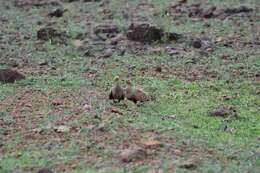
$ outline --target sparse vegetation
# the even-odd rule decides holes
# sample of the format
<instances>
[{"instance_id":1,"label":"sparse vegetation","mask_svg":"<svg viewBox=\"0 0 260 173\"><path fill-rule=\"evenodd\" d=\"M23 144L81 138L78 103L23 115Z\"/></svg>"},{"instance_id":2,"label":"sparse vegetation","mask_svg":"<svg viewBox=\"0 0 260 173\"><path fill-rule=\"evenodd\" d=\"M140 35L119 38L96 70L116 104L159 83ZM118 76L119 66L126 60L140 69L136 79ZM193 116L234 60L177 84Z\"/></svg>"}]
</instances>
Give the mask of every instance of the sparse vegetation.
<instances>
[{"instance_id":1,"label":"sparse vegetation","mask_svg":"<svg viewBox=\"0 0 260 173\"><path fill-rule=\"evenodd\" d=\"M147 0L97 1L86 2L80 1L69 2L63 1L56 5L44 0L39 4L32 0L0 1L0 68L15 68L26 75L26 79L7 84L0 83L0 172L36 172L46 166L55 172L144 172L155 170L161 170L165 172L257 172L260 168L259 152L260 124L260 91L259 79L260 68L259 29L259 0L235 0L229 1L213 0L189 0L175 8L172 1ZM138 106L127 100L118 104L111 104L108 98L109 89L113 86L112 80L115 75L135 81L151 95L153 99ZM126 34L130 23L153 23L165 32L181 34L181 38L147 43L127 40ZM145 148L145 156L133 161L121 162L119 158L121 151L137 146ZM66 39L56 42L52 40L54 36L50 34L47 41L37 38L37 32L47 25L65 33ZM230 106L235 110L237 117L229 118L209 115L209 110L224 105ZM47 14L60 7L67 10L60 17L51 17ZM214 5L217 11L224 8L225 18L214 10L205 14L205 10ZM196 49L191 41L195 38L201 41L201 47ZM94 29L103 23L99 36L94 33ZM154 149L151 141L159 141ZM149 141L144 143L140 146L140 141ZM74 44L76 39L81 44ZM199 8L192 4L200 4ZM152 147L146 147L148 142Z\"/></svg>"}]
</instances>

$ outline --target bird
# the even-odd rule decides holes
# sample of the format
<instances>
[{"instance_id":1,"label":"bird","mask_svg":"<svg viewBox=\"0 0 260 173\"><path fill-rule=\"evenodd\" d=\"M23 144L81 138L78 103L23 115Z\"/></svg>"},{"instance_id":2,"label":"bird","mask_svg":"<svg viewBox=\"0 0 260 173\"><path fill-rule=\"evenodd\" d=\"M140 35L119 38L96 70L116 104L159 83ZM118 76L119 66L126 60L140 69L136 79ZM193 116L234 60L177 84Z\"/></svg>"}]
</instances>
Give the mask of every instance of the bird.
<instances>
[{"instance_id":1,"label":"bird","mask_svg":"<svg viewBox=\"0 0 260 173\"><path fill-rule=\"evenodd\" d=\"M0 69L0 83L14 83L16 81L20 80L25 79L25 76L21 73L15 70L9 69Z\"/></svg>"},{"instance_id":2,"label":"bird","mask_svg":"<svg viewBox=\"0 0 260 173\"><path fill-rule=\"evenodd\" d=\"M127 83L127 87L125 89L125 96L128 100L132 101L136 104L138 102L142 102L149 101L149 98L148 93L147 93L142 89L139 87L133 86L132 82L130 81L132 80L127 80L126 83Z\"/></svg>"},{"instance_id":3,"label":"bird","mask_svg":"<svg viewBox=\"0 0 260 173\"><path fill-rule=\"evenodd\" d=\"M115 76L114 78L114 82L115 84L110 90L109 95L109 99L114 101L115 104L116 100L118 101L116 102L121 102L119 101L124 100L125 97L124 88L120 86L120 80L119 76Z\"/></svg>"}]
</instances>

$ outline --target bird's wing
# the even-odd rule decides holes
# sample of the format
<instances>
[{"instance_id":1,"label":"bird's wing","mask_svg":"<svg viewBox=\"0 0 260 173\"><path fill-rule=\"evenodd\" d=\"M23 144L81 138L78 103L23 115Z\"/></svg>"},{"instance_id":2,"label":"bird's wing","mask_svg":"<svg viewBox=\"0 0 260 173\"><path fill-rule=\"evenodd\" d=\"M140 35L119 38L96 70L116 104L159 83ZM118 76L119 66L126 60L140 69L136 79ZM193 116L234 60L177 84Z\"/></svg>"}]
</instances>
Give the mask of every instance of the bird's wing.
<instances>
[{"instance_id":1,"label":"bird's wing","mask_svg":"<svg viewBox=\"0 0 260 173\"><path fill-rule=\"evenodd\" d=\"M109 93L109 99L115 99L113 97L112 88Z\"/></svg>"},{"instance_id":2,"label":"bird's wing","mask_svg":"<svg viewBox=\"0 0 260 173\"><path fill-rule=\"evenodd\" d=\"M148 98L148 94L140 88L136 88L135 91L135 95L137 100L142 101L146 101Z\"/></svg>"},{"instance_id":3,"label":"bird's wing","mask_svg":"<svg viewBox=\"0 0 260 173\"><path fill-rule=\"evenodd\" d=\"M121 97L120 99L124 100L125 96L124 90L122 90Z\"/></svg>"}]
</instances>

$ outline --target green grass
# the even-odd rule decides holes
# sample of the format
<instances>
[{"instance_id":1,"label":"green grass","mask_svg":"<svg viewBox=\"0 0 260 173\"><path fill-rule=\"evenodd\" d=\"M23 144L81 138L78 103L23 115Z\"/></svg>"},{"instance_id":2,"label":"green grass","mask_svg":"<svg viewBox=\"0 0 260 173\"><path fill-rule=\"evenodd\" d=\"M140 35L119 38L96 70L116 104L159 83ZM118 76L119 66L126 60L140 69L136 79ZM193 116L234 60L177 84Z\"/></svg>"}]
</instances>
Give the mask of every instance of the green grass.
<instances>
[{"instance_id":1,"label":"green grass","mask_svg":"<svg viewBox=\"0 0 260 173\"><path fill-rule=\"evenodd\" d=\"M170 46L184 47L189 50L178 55L169 56L165 53L137 55L127 53L123 56L115 55L106 59L100 59L90 56L84 56L83 52L74 47L71 42L77 35L91 32L94 26L103 21L102 14L97 10L100 6L96 2L84 3L67 3L63 6L68 9L63 18L49 19L45 16L50 9L49 7L31 8L27 10L15 7L9 2L0 2L0 16L6 16L9 22L2 22L0 30L0 61L13 58L20 63L28 62L25 66L18 67L27 74L27 79L11 84L0 84L0 172L36 172L39 168L47 166L58 172L145 172L151 168L167 170L173 165L175 172L256 172L260 169L259 148L260 123L259 108L260 103L259 90L259 79L255 75L259 74L260 64L259 50L253 47L223 47L216 45L214 52L202 57L196 50L192 49L188 40L182 43L171 43ZM155 13L161 15L153 15L148 12L138 11L136 15L149 19L165 30L190 35L200 35L203 30L210 38L215 39L219 37L234 37L239 33L243 33L240 40L249 41L253 38L247 19L238 27L230 20L222 21L215 19L207 20L211 27L205 27L204 21L194 21L185 17L181 19L182 23L177 26L173 25L170 17L163 15L162 10L167 7L168 1L161 2L153 0L148 1L157 7ZM113 105L107 100L107 93L112 84L112 80L115 75L119 75L124 79L129 78L139 85L151 94L154 100L137 106L128 101L123 101L127 108L123 104ZM122 141L127 141L133 144L136 139L152 139L155 132L163 145L151 154L152 159L148 159L141 163L137 162L126 164L119 163L116 157L118 152L125 147ZM44 23L50 20L56 20L55 26L62 28L70 36L67 44L55 44L48 41L37 47L36 31L43 26L36 25L40 21ZM212 117L208 115L208 110L219 105L231 105L235 107L239 117L226 122L228 127L232 131L222 131L218 128L225 119L221 117ZM121 15L121 10L118 6L124 7L124 2L111 1L108 6L111 11L114 22L123 30L128 21L124 21ZM194 170L183 169L177 166L179 162L195 156L200 158ZM62 134L55 132L54 127L65 125L72 128L71 132ZM104 131L93 132L89 129L89 125L105 123ZM208 1L221 6L229 4L240 6L239 1ZM93 14L91 27L86 26L87 13ZM130 10L137 7L140 2L135 0L128 3ZM38 62L45 59L50 62L48 66L39 67ZM244 3L254 7L259 3L254 0L248 0ZM112 106L124 114L121 116L110 112ZM56 106L51 103L56 99L61 99L63 104ZM91 111L82 110L85 104L91 105ZM168 115L176 115L175 119L162 119ZM157 66L162 66L162 73L154 71ZM180 155L174 154L175 150L182 150ZM10 10L5 8L4 4L10 5ZM225 96L230 96L231 100L224 100ZM154 48L160 47L160 44L153 44ZM4 63L0 68L9 67ZM89 76L90 72L94 72L95 76ZM215 78L209 75L215 73ZM26 35L30 39L23 39ZM229 57L224 60L223 55Z\"/></svg>"}]
</instances>

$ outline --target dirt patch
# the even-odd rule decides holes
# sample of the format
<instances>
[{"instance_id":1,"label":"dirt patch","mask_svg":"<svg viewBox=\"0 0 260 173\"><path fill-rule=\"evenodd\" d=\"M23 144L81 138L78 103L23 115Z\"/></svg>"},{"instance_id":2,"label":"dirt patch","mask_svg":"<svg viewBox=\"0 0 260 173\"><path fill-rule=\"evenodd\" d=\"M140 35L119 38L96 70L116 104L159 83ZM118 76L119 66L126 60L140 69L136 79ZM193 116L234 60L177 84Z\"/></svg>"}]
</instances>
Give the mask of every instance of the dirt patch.
<instances>
[{"instance_id":1,"label":"dirt patch","mask_svg":"<svg viewBox=\"0 0 260 173\"><path fill-rule=\"evenodd\" d=\"M135 148L133 149L127 149L123 150L121 154L120 155L120 159L124 162L128 162L140 160L144 159L146 155L145 150L141 148Z\"/></svg>"},{"instance_id":2,"label":"dirt patch","mask_svg":"<svg viewBox=\"0 0 260 173\"><path fill-rule=\"evenodd\" d=\"M12 122L0 119L0 124L6 131L3 138L7 143L14 139L11 137L18 135L26 139L13 148L6 150L3 148L0 152L4 154L7 152L14 152L25 147L32 147L36 140L41 150L52 151L54 154L56 146L66 146L72 141L76 142L80 150L75 157L64 164L52 165L56 171L71 171L75 165L76 167L79 160L84 160L93 167L100 168L129 167L129 168L145 164L153 167L161 162L161 154L166 153L164 158L174 159L181 157L185 154L191 155L195 154L206 155L204 151L198 149L195 151L190 152L190 146L187 141L180 145L177 142L184 140L179 136L174 137L169 137L160 133L153 129L139 129L134 127L123 119L121 115L114 121L110 121L115 118L115 113L111 109L109 105L100 115L87 117L82 119L82 111L85 111L84 106L79 100L86 98L87 93L83 94L78 92L81 90L74 91L79 95L76 103L72 96L68 97L67 93L46 93L42 91L34 90L21 91L14 96L0 101L0 106L1 110L11 112ZM51 105L53 98L61 98L63 102L56 105ZM98 103L103 104L103 97L101 98L92 94L90 97L98 99ZM45 126L40 125L47 119L49 123ZM105 153L110 153L109 158L112 154L112 159L107 160L108 155ZM51 153L48 158L54 157ZM90 109L86 110L96 113ZM75 108L81 109L79 112Z\"/></svg>"},{"instance_id":3,"label":"dirt patch","mask_svg":"<svg viewBox=\"0 0 260 173\"><path fill-rule=\"evenodd\" d=\"M68 37L65 31L60 31L52 27L44 27L40 29L37 32L37 37L39 40L43 40L46 41L51 40L55 42L64 43L66 43L67 37Z\"/></svg>"},{"instance_id":4,"label":"dirt patch","mask_svg":"<svg viewBox=\"0 0 260 173\"><path fill-rule=\"evenodd\" d=\"M165 32L157 27L149 24L147 23L144 23L140 24L131 24L128 29L127 33L127 37L129 40L136 41L144 43L149 43L157 41L162 41L163 39L168 40L175 40L179 39L180 35L175 33L169 33Z\"/></svg>"},{"instance_id":5,"label":"dirt patch","mask_svg":"<svg viewBox=\"0 0 260 173\"><path fill-rule=\"evenodd\" d=\"M54 10L49 13L48 12L48 16L53 17L62 17L65 11L68 11L61 8L58 8Z\"/></svg>"},{"instance_id":6,"label":"dirt patch","mask_svg":"<svg viewBox=\"0 0 260 173\"><path fill-rule=\"evenodd\" d=\"M214 108L213 108L209 110L209 114L212 116L217 116L224 117L237 116L236 110L233 106L227 105L223 105L225 106L221 106Z\"/></svg>"},{"instance_id":7,"label":"dirt patch","mask_svg":"<svg viewBox=\"0 0 260 173\"><path fill-rule=\"evenodd\" d=\"M37 173L53 173L53 171L52 171L48 168L44 168L40 169Z\"/></svg>"},{"instance_id":8,"label":"dirt patch","mask_svg":"<svg viewBox=\"0 0 260 173\"><path fill-rule=\"evenodd\" d=\"M191 159L184 161L179 164L180 169L181 168L190 169L195 169L196 167L196 165L192 159Z\"/></svg>"},{"instance_id":9,"label":"dirt patch","mask_svg":"<svg viewBox=\"0 0 260 173\"><path fill-rule=\"evenodd\" d=\"M15 0L15 3L14 1L15 6L20 7L26 7L37 6L37 7L49 5L59 5L58 1L54 0Z\"/></svg>"},{"instance_id":10,"label":"dirt patch","mask_svg":"<svg viewBox=\"0 0 260 173\"><path fill-rule=\"evenodd\" d=\"M128 27L127 38L130 40L143 42L147 42L160 41L162 38L164 34L162 30L155 27L156 26L151 26L148 24L141 24L139 25L131 24L129 28Z\"/></svg>"},{"instance_id":11,"label":"dirt patch","mask_svg":"<svg viewBox=\"0 0 260 173\"><path fill-rule=\"evenodd\" d=\"M78 47L84 54L86 56L94 56L100 58L107 58L116 55L122 56L126 53L138 55L148 54L154 52L154 48L149 43L155 42L166 43L164 42L176 41L183 37L182 35L175 33L171 33L165 32L157 27L153 25L147 23L137 24L132 24L127 30L125 35L116 25L112 24L106 24L109 22L106 22L98 25L93 29L93 33L87 34L83 39L79 40L82 43L80 47ZM165 45L160 45L159 49L164 51ZM168 54L174 54L174 51L170 50Z\"/></svg>"},{"instance_id":12,"label":"dirt patch","mask_svg":"<svg viewBox=\"0 0 260 173\"><path fill-rule=\"evenodd\" d=\"M167 11L170 14L175 18L177 18L181 16L187 15L192 18L215 18L224 19L231 16L239 14L248 14L250 15L254 10L251 8L245 6L241 6L234 8L223 8L217 7L213 5L202 4L198 3L189 5L190 4L182 3L179 3L171 5Z\"/></svg>"},{"instance_id":13,"label":"dirt patch","mask_svg":"<svg viewBox=\"0 0 260 173\"><path fill-rule=\"evenodd\" d=\"M0 58L0 62L1 60L0 65L6 65L12 67L18 67L20 65L18 61L19 60L17 60L14 58Z\"/></svg>"},{"instance_id":14,"label":"dirt patch","mask_svg":"<svg viewBox=\"0 0 260 173\"><path fill-rule=\"evenodd\" d=\"M106 34L107 39L108 38L112 38L114 37L120 32L118 27L116 25L112 24L101 24L97 26L94 29L94 33L97 35L102 34Z\"/></svg>"}]
</instances>

